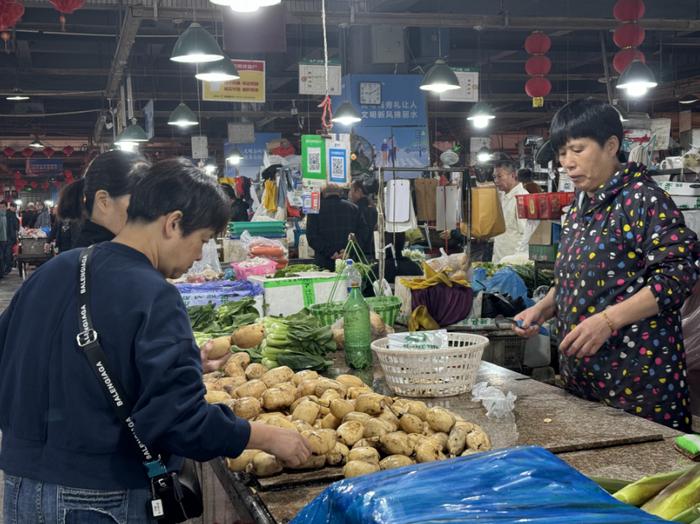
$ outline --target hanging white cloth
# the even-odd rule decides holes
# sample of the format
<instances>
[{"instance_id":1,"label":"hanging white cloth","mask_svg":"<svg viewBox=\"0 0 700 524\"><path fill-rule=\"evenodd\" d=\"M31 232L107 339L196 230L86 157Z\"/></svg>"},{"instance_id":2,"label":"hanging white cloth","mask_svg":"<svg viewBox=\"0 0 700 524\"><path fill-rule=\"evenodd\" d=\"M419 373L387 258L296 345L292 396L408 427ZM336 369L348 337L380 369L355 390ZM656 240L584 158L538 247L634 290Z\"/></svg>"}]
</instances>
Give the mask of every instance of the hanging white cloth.
<instances>
[{"instance_id":1,"label":"hanging white cloth","mask_svg":"<svg viewBox=\"0 0 700 524\"><path fill-rule=\"evenodd\" d=\"M510 192L506 193L499 192L506 230L503 234L494 237L494 248L492 262L498 263L506 256L522 253L528 253L528 242L529 238L527 224L527 219L519 219L517 213L517 201L516 196L530 194L519 182Z\"/></svg>"}]
</instances>

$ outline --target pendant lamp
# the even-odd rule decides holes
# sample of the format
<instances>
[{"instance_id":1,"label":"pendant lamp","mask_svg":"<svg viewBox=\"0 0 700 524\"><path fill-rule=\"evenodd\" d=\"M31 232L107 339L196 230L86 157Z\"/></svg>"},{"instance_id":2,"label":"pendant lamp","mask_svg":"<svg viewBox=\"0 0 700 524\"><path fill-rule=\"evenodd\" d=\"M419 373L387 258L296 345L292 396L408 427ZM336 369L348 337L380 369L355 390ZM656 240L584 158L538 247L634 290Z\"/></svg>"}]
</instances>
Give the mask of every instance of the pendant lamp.
<instances>
[{"instance_id":1,"label":"pendant lamp","mask_svg":"<svg viewBox=\"0 0 700 524\"><path fill-rule=\"evenodd\" d=\"M362 119L359 113L349 101L345 101L347 102L342 103L337 112L333 115L332 121L338 123L342 125L348 126L361 121Z\"/></svg>"},{"instance_id":2,"label":"pendant lamp","mask_svg":"<svg viewBox=\"0 0 700 524\"><path fill-rule=\"evenodd\" d=\"M172 61L184 63L204 63L218 61L223 59L224 55L214 37L197 22L193 22L180 36L176 42L170 58Z\"/></svg>"},{"instance_id":3,"label":"pendant lamp","mask_svg":"<svg viewBox=\"0 0 700 524\"><path fill-rule=\"evenodd\" d=\"M226 159L230 164L235 165L239 165L242 159L242 156L239 150L236 147Z\"/></svg>"},{"instance_id":4,"label":"pendant lamp","mask_svg":"<svg viewBox=\"0 0 700 524\"><path fill-rule=\"evenodd\" d=\"M45 149L44 145L39 139L35 137L33 141L30 143L28 147L29 147L36 151L41 151Z\"/></svg>"},{"instance_id":5,"label":"pendant lamp","mask_svg":"<svg viewBox=\"0 0 700 524\"><path fill-rule=\"evenodd\" d=\"M480 129L488 127L490 120L495 119L495 114L489 105L483 102L478 102L473 106L468 115L467 118L475 128Z\"/></svg>"},{"instance_id":6,"label":"pendant lamp","mask_svg":"<svg viewBox=\"0 0 700 524\"><path fill-rule=\"evenodd\" d=\"M184 128L199 124L197 118L193 111L182 101L170 114L168 120L168 125L176 126Z\"/></svg>"},{"instance_id":7,"label":"pendant lamp","mask_svg":"<svg viewBox=\"0 0 700 524\"><path fill-rule=\"evenodd\" d=\"M198 67L198 71L195 77L199 80L211 82L221 82L225 81L236 80L240 78L240 76L233 62L227 57L222 60L214 62L206 63Z\"/></svg>"},{"instance_id":8,"label":"pendant lamp","mask_svg":"<svg viewBox=\"0 0 700 524\"><path fill-rule=\"evenodd\" d=\"M144 129L140 125L136 123L132 123L131 125L127 126L117 139L116 143L133 143L148 142L148 137Z\"/></svg>"},{"instance_id":9,"label":"pendant lamp","mask_svg":"<svg viewBox=\"0 0 700 524\"><path fill-rule=\"evenodd\" d=\"M5 100L12 101L23 101L28 100L31 98L29 96L24 94L22 90L18 88L16 88L12 90L12 95L7 96Z\"/></svg>"},{"instance_id":10,"label":"pendant lamp","mask_svg":"<svg viewBox=\"0 0 700 524\"><path fill-rule=\"evenodd\" d=\"M433 65L426 73L420 86L420 89L436 93L440 93L451 90L459 89L460 87L458 79L456 75L443 59L437 59Z\"/></svg>"},{"instance_id":11,"label":"pendant lamp","mask_svg":"<svg viewBox=\"0 0 700 524\"><path fill-rule=\"evenodd\" d=\"M692 94L687 94L685 95L679 99L679 103L684 105L688 105L696 103L698 101L698 97L696 95Z\"/></svg>"},{"instance_id":12,"label":"pendant lamp","mask_svg":"<svg viewBox=\"0 0 700 524\"><path fill-rule=\"evenodd\" d=\"M654 75L648 66L639 60L633 60L618 79L616 88L625 90L628 96L637 98L645 95L649 89L656 87L658 85Z\"/></svg>"}]
</instances>

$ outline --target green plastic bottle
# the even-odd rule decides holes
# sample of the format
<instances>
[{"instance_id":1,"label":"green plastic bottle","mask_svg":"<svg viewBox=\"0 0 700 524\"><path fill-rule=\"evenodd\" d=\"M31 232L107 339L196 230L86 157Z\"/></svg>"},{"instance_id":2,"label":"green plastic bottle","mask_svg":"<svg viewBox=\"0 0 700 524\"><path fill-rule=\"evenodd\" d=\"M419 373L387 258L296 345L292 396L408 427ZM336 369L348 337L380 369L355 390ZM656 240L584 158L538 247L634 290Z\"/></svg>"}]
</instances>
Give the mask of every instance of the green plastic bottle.
<instances>
[{"instance_id":1,"label":"green plastic bottle","mask_svg":"<svg viewBox=\"0 0 700 524\"><path fill-rule=\"evenodd\" d=\"M369 307L362 295L361 290L362 278L357 268L353 266L352 260L348 260L345 272L349 294L344 306L344 322L345 354L346 364L355 369L364 369L372 366L371 333Z\"/></svg>"}]
</instances>

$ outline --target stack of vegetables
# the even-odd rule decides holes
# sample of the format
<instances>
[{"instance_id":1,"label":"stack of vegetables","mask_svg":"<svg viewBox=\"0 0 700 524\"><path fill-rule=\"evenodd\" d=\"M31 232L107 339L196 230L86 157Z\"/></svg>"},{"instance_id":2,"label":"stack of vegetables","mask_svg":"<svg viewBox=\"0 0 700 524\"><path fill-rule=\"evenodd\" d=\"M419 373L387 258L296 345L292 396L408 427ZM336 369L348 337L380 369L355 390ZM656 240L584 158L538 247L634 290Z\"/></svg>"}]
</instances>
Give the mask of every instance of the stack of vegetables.
<instances>
[{"instance_id":1,"label":"stack of vegetables","mask_svg":"<svg viewBox=\"0 0 700 524\"><path fill-rule=\"evenodd\" d=\"M260 317L253 298L245 298L238 301L225 303L216 307L211 304L199 306L192 306L187 309L196 343L200 346L208 340L213 339L215 343L215 351L209 355L213 358L219 358L229 351L231 344L226 345L226 339L230 340L231 334L240 327L252 324Z\"/></svg>"},{"instance_id":2,"label":"stack of vegetables","mask_svg":"<svg viewBox=\"0 0 700 524\"><path fill-rule=\"evenodd\" d=\"M248 355L242 352L233 355L222 372L210 373L204 376L207 402L226 404L240 417L299 432L307 439L313 451L311 458L297 469L318 469L328 466L343 466L344 477L351 477L423 462L442 460L449 457L464 456L491 448L490 438L480 427L443 408L437 407L430 408L423 402L377 394L357 377L350 375L340 375L334 380L320 376L314 371L306 370L295 373L286 365L270 370L260 363L251 363ZM246 471L261 477L272 476L282 472L284 467L274 456L258 450L246 450L239 457L227 459L228 467L234 471Z\"/></svg>"},{"instance_id":3,"label":"stack of vegetables","mask_svg":"<svg viewBox=\"0 0 700 524\"><path fill-rule=\"evenodd\" d=\"M614 493L614 497L622 502L637 506L649 513L668 520L685 523L700 524L700 464L686 469L646 477L626 486Z\"/></svg>"}]
</instances>

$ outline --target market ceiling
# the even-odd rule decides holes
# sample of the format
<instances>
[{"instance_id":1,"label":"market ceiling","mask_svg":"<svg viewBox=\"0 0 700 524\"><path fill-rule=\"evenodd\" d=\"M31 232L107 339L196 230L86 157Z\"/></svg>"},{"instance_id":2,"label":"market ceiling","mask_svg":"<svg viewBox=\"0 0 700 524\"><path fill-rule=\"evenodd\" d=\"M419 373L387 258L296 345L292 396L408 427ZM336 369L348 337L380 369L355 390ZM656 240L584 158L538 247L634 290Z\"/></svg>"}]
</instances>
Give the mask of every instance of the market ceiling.
<instances>
[{"instance_id":1,"label":"market ceiling","mask_svg":"<svg viewBox=\"0 0 700 524\"><path fill-rule=\"evenodd\" d=\"M109 100L115 100L127 73L131 74L137 117L146 100L155 99L156 137L188 137L166 124L168 114L181 100L201 111L203 131L212 138L226 136L226 123L241 118L254 122L258 130L272 130L290 134L317 130L319 126L319 97L298 95L298 61L322 58L320 0L282 0L286 18L286 52L234 53L234 58L264 58L267 68L267 102L263 105L198 102L192 67L168 60L177 36L195 19L220 38L225 28L224 9L203 0L86 0L84 7L67 16L65 31L61 29L58 12L45 0L25 0L26 11L6 52L0 52L0 137L27 135L85 137L85 141L110 141L112 132L104 126ZM492 131L514 131L544 125L563 102L586 94L606 98L602 47L609 63L617 49L612 40L612 31L618 24L612 16L613 0L500 0L327 0L330 57L342 61L350 73L417 73L434 61L437 32L429 29L441 27L440 45L451 66L479 67L482 74L482 97L494 106L497 118ZM643 24L647 35L641 48L659 80L659 87L643 101L631 106L638 111L677 112L679 95L700 91L700 0L674 0L670 2L647 1ZM534 110L522 87L527 79L523 66L528 57L522 45L527 35L536 28L551 36L552 90L541 109ZM405 28L405 61L395 64L372 64L370 24ZM466 128L464 121L469 105L429 102L431 125L458 131ZM7 102L4 95L18 87L32 96L28 102ZM291 114L292 105L298 109L298 117Z\"/></svg>"}]
</instances>

